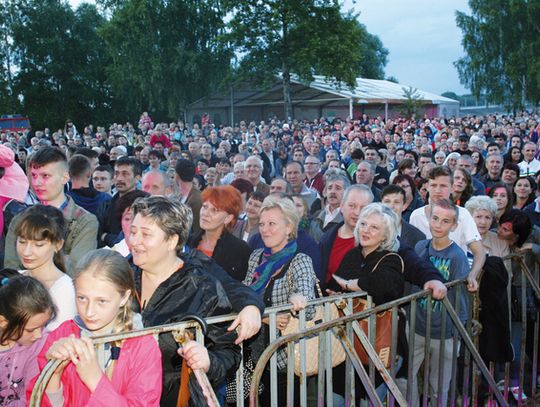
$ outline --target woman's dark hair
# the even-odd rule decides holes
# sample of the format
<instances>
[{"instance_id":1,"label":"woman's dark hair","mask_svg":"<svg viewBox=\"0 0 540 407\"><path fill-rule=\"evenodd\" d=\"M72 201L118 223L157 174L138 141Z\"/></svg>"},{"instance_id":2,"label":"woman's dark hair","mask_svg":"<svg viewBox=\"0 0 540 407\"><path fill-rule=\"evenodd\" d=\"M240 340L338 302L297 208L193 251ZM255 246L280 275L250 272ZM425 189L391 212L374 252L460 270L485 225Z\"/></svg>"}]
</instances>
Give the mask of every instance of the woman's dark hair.
<instances>
[{"instance_id":1,"label":"woman's dark hair","mask_svg":"<svg viewBox=\"0 0 540 407\"><path fill-rule=\"evenodd\" d=\"M523 155L520 148L519 148L515 146L513 148L512 146L504 156L504 163L512 163L517 164L523 160ZM512 153L515 149L516 150L518 151L520 155L519 157L520 157L517 163L512 160Z\"/></svg>"},{"instance_id":2,"label":"woman's dark hair","mask_svg":"<svg viewBox=\"0 0 540 407\"><path fill-rule=\"evenodd\" d=\"M506 190L508 198L508 202L504 212L506 213L507 212L513 208L514 201L513 200L513 191L510 190L506 184L502 183L496 183L488 192L488 197L493 198L494 193L497 189L501 189L501 188Z\"/></svg>"},{"instance_id":3,"label":"woman's dark hair","mask_svg":"<svg viewBox=\"0 0 540 407\"><path fill-rule=\"evenodd\" d=\"M459 200L459 206L464 207L465 203L473 196L474 190L472 183L472 177L469 171L465 169L459 168L454 169L454 178L456 172L459 171L463 174L467 184L459 199L457 199L452 196L452 201L457 205L457 201Z\"/></svg>"},{"instance_id":4,"label":"woman's dark hair","mask_svg":"<svg viewBox=\"0 0 540 407\"><path fill-rule=\"evenodd\" d=\"M484 175L487 171L487 170L485 167L485 159L481 153L478 153L479 157L479 160L477 164L475 164L476 170L476 174Z\"/></svg>"},{"instance_id":5,"label":"woman's dark hair","mask_svg":"<svg viewBox=\"0 0 540 407\"><path fill-rule=\"evenodd\" d=\"M535 192L536 194L537 187L536 183L532 177L521 177L516 180L516 181L513 187L512 192L512 196L514 203L517 202L517 197L514 191L515 188L518 182L522 180L526 180L528 181L531 188L531 192L523 208L523 209L528 205L534 201L536 197Z\"/></svg>"},{"instance_id":6,"label":"woman's dark hair","mask_svg":"<svg viewBox=\"0 0 540 407\"><path fill-rule=\"evenodd\" d=\"M417 188L414 181L409 175L403 174L399 174L394 177L392 184L396 185L402 182L403 181L405 181L409 183L411 187L411 191L412 195L413 196L417 194Z\"/></svg>"},{"instance_id":7,"label":"woman's dark hair","mask_svg":"<svg viewBox=\"0 0 540 407\"><path fill-rule=\"evenodd\" d=\"M512 230L518 237L516 244L519 247L523 245L529 236L532 230L532 225L528 215L524 212L519 210L514 209L510 209L503 214L499 220L499 224L510 222L512 225Z\"/></svg>"},{"instance_id":8,"label":"woman's dark hair","mask_svg":"<svg viewBox=\"0 0 540 407\"><path fill-rule=\"evenodd\" d=\"M50 312L50 320L54 319L56 315L56 309L48 291L38 280L28 276L23 276L15 271L16 275L12 274L14 270L6 269L0 271L1 284L0 285L0 314L6 321L6 327L0 331L0 345L4 345L9 341L17 341L22 335L25 327L29 319L34 316L43 313Z\"/></svg>"},{"instance_id":9,"label":"woman's dark hair","mask_svg":"<svg viewBox=\"0 0 540 407\"><path fill-rule=\"evenodd\" d=\"M17 222L14 232L16 238L26 239L39 241L45 240L55 244L65 240L67 235L67 223L63 214L60 210L52 206L37 204L29 207L23 212ZM66 272L66 268L62 250L58 250L54 255L53 259L54 263L61 271Z\"/></svg>"},{"instance_id":10,"label":"woman's dark hair","mask_svg":"<svg viewBox=\"0 0 540 407\"><path fill-rule=\"evenodd\" d=\"M410 169L417 165L416 161L414 159L408 158L404 158L399 162L397 167L398 173L398 174L402 174L402 171L406 169Z\"/></svg>"}]
</instances>

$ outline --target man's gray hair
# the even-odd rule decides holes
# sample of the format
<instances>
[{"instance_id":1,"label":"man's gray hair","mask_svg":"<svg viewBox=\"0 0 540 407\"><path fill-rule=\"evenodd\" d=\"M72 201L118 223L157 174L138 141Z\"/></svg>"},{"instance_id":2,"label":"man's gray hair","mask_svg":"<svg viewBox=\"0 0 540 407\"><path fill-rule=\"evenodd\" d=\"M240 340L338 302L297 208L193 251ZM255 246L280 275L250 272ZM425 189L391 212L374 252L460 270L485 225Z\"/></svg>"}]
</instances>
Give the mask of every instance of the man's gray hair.
<instances>
[{"instance_id":1,"label":"man's gray hair","mask_svg":"<svg viewBox=\"0 0 540 407\"><path fill-rule=\"evenodd\" d=\"M374 201L374 197L373 193L370 188L366 185L362 184L353 184L355 185L350 185L345 191L343 197L342 202L347 202L349 196L352 191L358 191L363 193L367 196L370 203Z\"/></svg>"},{"instance_id":2,"label":"man's gray hair","mask_svg":"<svg viewBox=\"0 0 540 407\"><path fill-rule=\"evenodd\" d=\"M350 182L348 178L340 173L339 172L340 170L335 169L338 171L330 173L327 178L326 176L325 183L325 187L331 183L341 181L343 184L343 188L346 189L350 187Z\"/></svg>"}]
</instances>

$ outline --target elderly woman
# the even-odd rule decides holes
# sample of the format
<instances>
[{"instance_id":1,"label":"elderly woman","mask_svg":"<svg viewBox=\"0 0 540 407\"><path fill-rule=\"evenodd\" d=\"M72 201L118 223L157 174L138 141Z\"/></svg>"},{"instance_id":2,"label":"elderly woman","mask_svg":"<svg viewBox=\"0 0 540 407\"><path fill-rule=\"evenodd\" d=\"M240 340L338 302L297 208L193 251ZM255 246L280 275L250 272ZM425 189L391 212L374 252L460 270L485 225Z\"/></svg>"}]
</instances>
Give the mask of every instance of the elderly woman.
<instances>
[{"instance_id":1,"label":"elderly woman","mask_svg":"<svg viewBox=\"0 0 540 407\"><path fill-rule=\"evenodd\" d=\"M262 303L249 289L231 278L212 260L194 251L180 256L191 227L192 213L188 206L161 196L138 199L132 207L134 217L131 225L129 239L135 267L136 299L134 310L141 313L144 326L148 327L174 322L193 314L203 317L226 314L234 310L241 311L237 319L229 329L232 330L241 324L241 330L251 324L249 331L240 332L237 342L254 335L259 327L257 320ZM162 406L177 406L181 373L184 368L183 358L191 369L204 369L213 387L220 386L230 372L234 371L240 361L240 350L234 343L237 336L222 325L209 325L205 339L206 347L192 341L182 347L182 357L178 353L178 347L171 334L160 334L159 343L162 354L163 380ZM202 391L189 375L190 405L205 405Z\"/></svg>"},{"instance_id":2,"label":"elderly woman","mask_svg":"<svg viewBox=\"0 0 540 407\"><path fill-rule=\"evenodd\" d=\"M501 257L501 258L509 254L509 246L507 242L500 239L495 232L490 230L491 226L496 218L498 209L497 205L493 199L487 196L475 196L468 200L465 207L470 213L474 220L482 239L482 243L488 255L492 256Z\"/></svg>"},{"instance_id":3,"label":"elderly woman","mask_svg":"<svg viewBox=\"0 0 540 407\"><path fill-rule=\"evenodd\" d=\"M451 152L446 158L443 164L443 165L447 166L453 171L454 171L456 167L457 161L461 155L460 154L456 152Z\"/></svg>"},{"instance_id":4,"label":"elderly woman","mask_svg":"<svg viewBox=\"0 0 540 407\"><path fill-rule=\"evenodd\" d=\"M250 287L263 298L266 306L283 305L291 301L296 312L305 306L306 301L315 298L315 275L311 258L303 253L299 253L296 240L298 230L299 216L296 208L292 200L269 195L264 201L260 213L259 230L265 247L254 251L250 256L247 273L244 283ZM283 349L278 354L278 405L285 405L287 376L286 371L286 353ZM252 345L252 352L255 361L268 344L269 327L263 325L262 331ZM262 376L265 389L262 395L262 405L269 405L270 393L269 370ZM281 331L287 327L290 319L290 313L283 313L277 315L277 329ZM305 315L308 319L312 318L314 310L308 309ZM267 325L269 320L262 320ZM294 395L299 395L297 390Z\"/></svg>"},{"instance_id":5,"label":"elderly woman","mask_svg":"<svg viewBox=\"0 0 540 407\"><path fill-rule=\"evenodd\" d=\"M196 249L215 260L229 275L238 281L242 281L246 274L248 261L251 251L247 243L232 234L242 207L242 199L239 191L231 185L206 188L201 195L202 204L199 221L201 232L192 236L188 243L191 248Z\"/></svg>"},{"instance_id":6,"label":"elderly woman","mask_svg":"<svg viewBox=\"0 0 540 407\"><path fill-rule=\"evenodd\" d=\"M375 304L382 304L400 298L404 292L403 260L397 253L399 243L397 234L399 223L397 215L388 207L380 203L372 203L365 207L360 213L354 232L355 240L358 245L346 253L333 277L334 281L329 284L330 290L335 291L365 291L372 297ZM406 352L400 341L405 338L404 324L400 324L398 331L399 339L397 353L403 357ZM344 387L345 379L334 381L341 384L333 389L340 394L344 394ZM356 388L360 391L356 397L362 397L363 386L357 381ZM382 385L378 390L379 397L384 397L386 390ZM336 369L336 377L344 373L340 370ZM378 378L377 384L382 383L382 379Z\"/></svg>"}]
</instances>

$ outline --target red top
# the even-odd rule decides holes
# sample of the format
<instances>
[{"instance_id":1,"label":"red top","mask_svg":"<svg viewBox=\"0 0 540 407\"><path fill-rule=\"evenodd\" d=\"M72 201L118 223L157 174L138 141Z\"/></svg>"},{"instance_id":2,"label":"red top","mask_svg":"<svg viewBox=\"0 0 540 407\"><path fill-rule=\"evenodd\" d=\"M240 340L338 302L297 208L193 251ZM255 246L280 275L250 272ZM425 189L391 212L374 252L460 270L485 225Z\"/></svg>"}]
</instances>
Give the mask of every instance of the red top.
<instances>
[{"instance_id":1,"label":"red top","mask_svg":"<svg viewBox=\"0 0 540 407\"><path fill-rule=\"evenodd\" d=\"M326 278L326 284L330 281L333 275L337 270L346 253L355 247L355 241L354 237L348 238L341 238L337 234L330 252L330 256L327 269Z\"/></svg>"}]
</instances>

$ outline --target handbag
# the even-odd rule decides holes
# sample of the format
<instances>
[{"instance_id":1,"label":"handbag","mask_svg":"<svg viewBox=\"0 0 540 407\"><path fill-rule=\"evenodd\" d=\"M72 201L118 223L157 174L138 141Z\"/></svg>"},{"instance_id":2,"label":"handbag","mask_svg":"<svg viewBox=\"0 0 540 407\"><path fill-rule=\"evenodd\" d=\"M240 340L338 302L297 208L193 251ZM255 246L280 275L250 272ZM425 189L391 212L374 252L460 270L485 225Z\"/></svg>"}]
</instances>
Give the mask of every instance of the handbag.
<instances>
[{"instance_id":1,"label":"handbag","mask_svg":"<svg viewBox=\"0 0 540 407\"><path fill-rule=\"evenodd\" d=\"M319 335L317 335L305 340L306 358L306 375L311 376L316 375L319 370ZM334 367L344 362L346 357L345 351L337 338L333 332L331 332L331 366ZM305 329L310 328L320 323L324 322L324 305L315 306L315 316L310 320L305 322ZM299 319L292 316L286 328L282 331L282 335L286 335L296 333L300 330L299 325ZM296 343L294 347L294 369L297 376L301 376L300 357L300 344ZM338 309L335 303L330 304L331 311L330 320L336 319L340 317ZM322 298L322 293L317 279L316 285L318 296ZM292 287L292 274L288 274L289 287Z\"/></svg>"},{"instance_id":2,"label":"handbag","mask_svg":"<svg viewBox=\"0 0 540 407\"><path fill-rule=\"evenodd\" d=\"M375 350L380 360L386 368L390 368L391 345L392 347L392 320L393 314L392 309L390 309L376 314L376 324ZM365 349L357 335L354 335L354 348L363 365L369 365L369 358ZM368 302L364 299L353 299L353 313L358 313L363 311L368 308ZM376 264L371 272L375 272L382 260L389 255L396 255L400 258L402 267L402 274L404 269L404 263L400 256L395 253L386 253ZM368 336L368 318L353 322L359 324L364 333Z\"/></svg>"},{"instance_id":3,"label":"handbag","mask_svg":"<svg viewBox=\"0 0 540 407\"><path fill-rule=\"evenodd\" d=\"M243 376L243 396L244 400L249 398L250 389L255 366L253 359L250 354L243 362L244 363ZM234 376L227 378L226 383L226 400L225 400L227 404L237 404L237 386L236 373ZM258 394L261 395L264 389L264 385L260 382L258 390Z\"/></svg>"}]
</instances>

